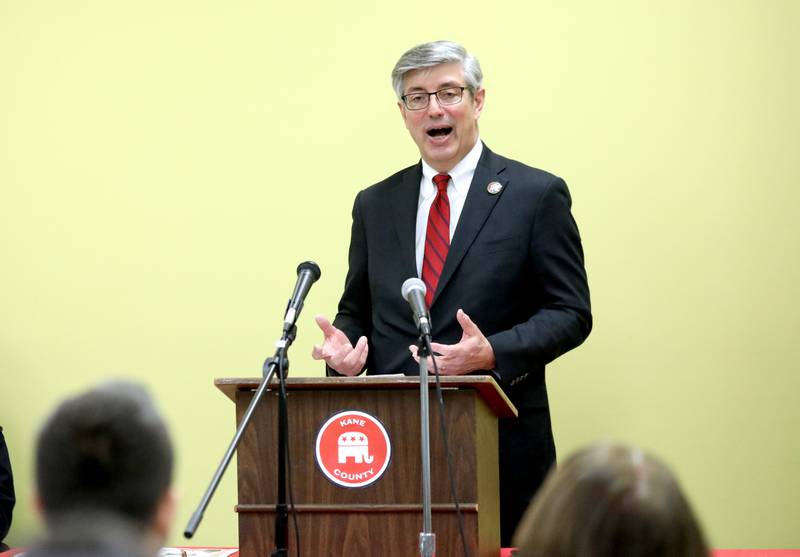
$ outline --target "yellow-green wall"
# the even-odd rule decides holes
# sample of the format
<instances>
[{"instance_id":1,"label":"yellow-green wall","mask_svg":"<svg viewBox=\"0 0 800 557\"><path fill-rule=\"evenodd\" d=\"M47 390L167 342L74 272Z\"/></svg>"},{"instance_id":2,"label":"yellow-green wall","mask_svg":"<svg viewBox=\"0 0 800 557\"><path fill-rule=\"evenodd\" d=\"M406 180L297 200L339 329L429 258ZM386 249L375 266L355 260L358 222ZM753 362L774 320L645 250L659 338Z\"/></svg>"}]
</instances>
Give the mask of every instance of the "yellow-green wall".
<instances>
[{"instance_id":1,"label":"yellow-green wall","mask_svg":"<svg viewBox=\"0 0 800 557\"><path fill-rule=\"evenodd\" d=\"M586 252L596 329L585 345L549 367L549 381L559 453L603 437L645 445L674 465L717 547L800 547L799 320L800 241L800 3L795 0L560 2L361 2L0 0L0 419L12 451L19 501L9 542L24 545L39 529L31 504L33 439L38 425L59 398L108 376L128 376L148 384L168 418L178 450L177 485L183 498L171 542L175 544L233 430L233 405L211 386L215 376L254 376L273 347L298 261L314 258L324 271L302 314L291 363L294 376L321 374L308 354L319 337L311 316L334 313L345 272L352 198L358 190L415 161L418 155L400 120L387 76L398 55L413 44L442 37L461 41L477 54L485 70L487 97L480 134L493 150L560 174L569 182ZM218 545L236 544L234 473L230 470L194 542Z\"/></svg>"}]
</instances>

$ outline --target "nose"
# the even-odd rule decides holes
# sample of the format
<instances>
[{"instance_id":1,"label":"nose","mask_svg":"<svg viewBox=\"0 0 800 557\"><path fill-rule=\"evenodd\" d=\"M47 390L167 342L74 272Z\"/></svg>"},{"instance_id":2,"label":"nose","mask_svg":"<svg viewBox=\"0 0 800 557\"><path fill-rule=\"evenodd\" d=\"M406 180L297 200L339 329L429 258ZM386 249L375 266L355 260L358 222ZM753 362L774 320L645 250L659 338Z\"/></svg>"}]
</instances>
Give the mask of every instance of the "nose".
<instances>
[{"instance_id":1,"label":"nose","mask_svg":"<svg viewBox=\"0 0 800 557\"><path fill-rule=\"evenodd\" d=\"M435 93L429 93L429 102L426 110L430 116L439 116L444 112L442 107Z\"/></svg>"}]
</instances>

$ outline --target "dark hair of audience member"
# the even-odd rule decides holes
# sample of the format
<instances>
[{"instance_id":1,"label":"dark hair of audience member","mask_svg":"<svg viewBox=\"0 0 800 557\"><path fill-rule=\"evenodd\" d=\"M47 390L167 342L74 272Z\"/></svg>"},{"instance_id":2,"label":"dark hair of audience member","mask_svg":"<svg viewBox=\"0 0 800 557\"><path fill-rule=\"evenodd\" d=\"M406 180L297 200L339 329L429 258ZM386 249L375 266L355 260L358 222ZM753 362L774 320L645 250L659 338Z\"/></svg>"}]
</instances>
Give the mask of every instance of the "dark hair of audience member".
<instances>
[{"instance_id":1,"label":"dark hair of audience member","mask_svg":"<svg viewBox=\"0 0 800 557\"><path fill-rule=\"evenodd\" d=\"M636 448L610 444L602 444L579 450L551 472L520 523L514 537L514 544L518 549L517 557L707 557L709 553L702 530L675 477L662 462Z\"/></svg>"},{"instance_id":2,"label":"dark hair of audience member","mask_svg":"<svg viewBox=\"0 0 800 557\"><path fill-rule=\"evenodd\" d=\"M79 513L115 515L144 530L150 526L160 500L168 490L171 483L173 456L170 440L165 426L146 391L140 386L132 383L118 381L107 383L63 402L47 420L40 431L36 449L36 480L45 519L50 526L56 525L59 520Z\"/></svg>"}]
</instances>

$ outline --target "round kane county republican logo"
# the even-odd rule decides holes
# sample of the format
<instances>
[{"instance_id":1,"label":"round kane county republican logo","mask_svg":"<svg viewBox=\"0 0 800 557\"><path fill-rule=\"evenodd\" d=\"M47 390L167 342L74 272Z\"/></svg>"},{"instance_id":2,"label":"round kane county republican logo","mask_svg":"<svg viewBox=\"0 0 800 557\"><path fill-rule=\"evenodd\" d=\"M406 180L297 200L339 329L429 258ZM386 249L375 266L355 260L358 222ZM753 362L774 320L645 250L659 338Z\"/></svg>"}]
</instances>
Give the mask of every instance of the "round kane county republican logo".
<instances>
[{"instance_id":1,"label":"round kane county republican logo","mask_svg":"<svg viewBox=\"0 0 800 557\"><path fill-rule=\"evenodd\" d=\"M318 466L328 479L338 485L351 488L367 486L379 479L389 465L391 454L391 443L385 428L379 420L369 414L354 410L341 411L328 419L318 432L316 442L316 458Z\"/></svg>"}]
</instances>

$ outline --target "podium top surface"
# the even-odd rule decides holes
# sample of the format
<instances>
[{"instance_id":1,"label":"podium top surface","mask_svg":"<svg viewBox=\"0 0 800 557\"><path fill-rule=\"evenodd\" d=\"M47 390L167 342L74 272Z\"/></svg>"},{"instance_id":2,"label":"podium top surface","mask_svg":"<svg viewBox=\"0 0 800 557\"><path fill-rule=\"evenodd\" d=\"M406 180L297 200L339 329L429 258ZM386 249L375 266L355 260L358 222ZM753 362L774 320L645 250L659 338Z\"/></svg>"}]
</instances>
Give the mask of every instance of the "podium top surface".
<instances>
[{"instance_id":1,"label":"podium top surface","mask_svg":"<svg viewBox=\"0 0 800 557\"><path fill-rule=\"evenodd\" d=\"M287 379L287 390L342 390L353 389L376 390L398 390L419 389L419 378L414 376L390 375L375 375L371 376L343 377L296 377ZM491 376L440 376L440 381L443 389L475 389L498 418L517 418L517 410ZM234 402L236 391L256 390L260 384L261 378L216 378L213 384ZM429 377L429 388L435 388L435 378Z\"/></svg>"}]
</instances>

